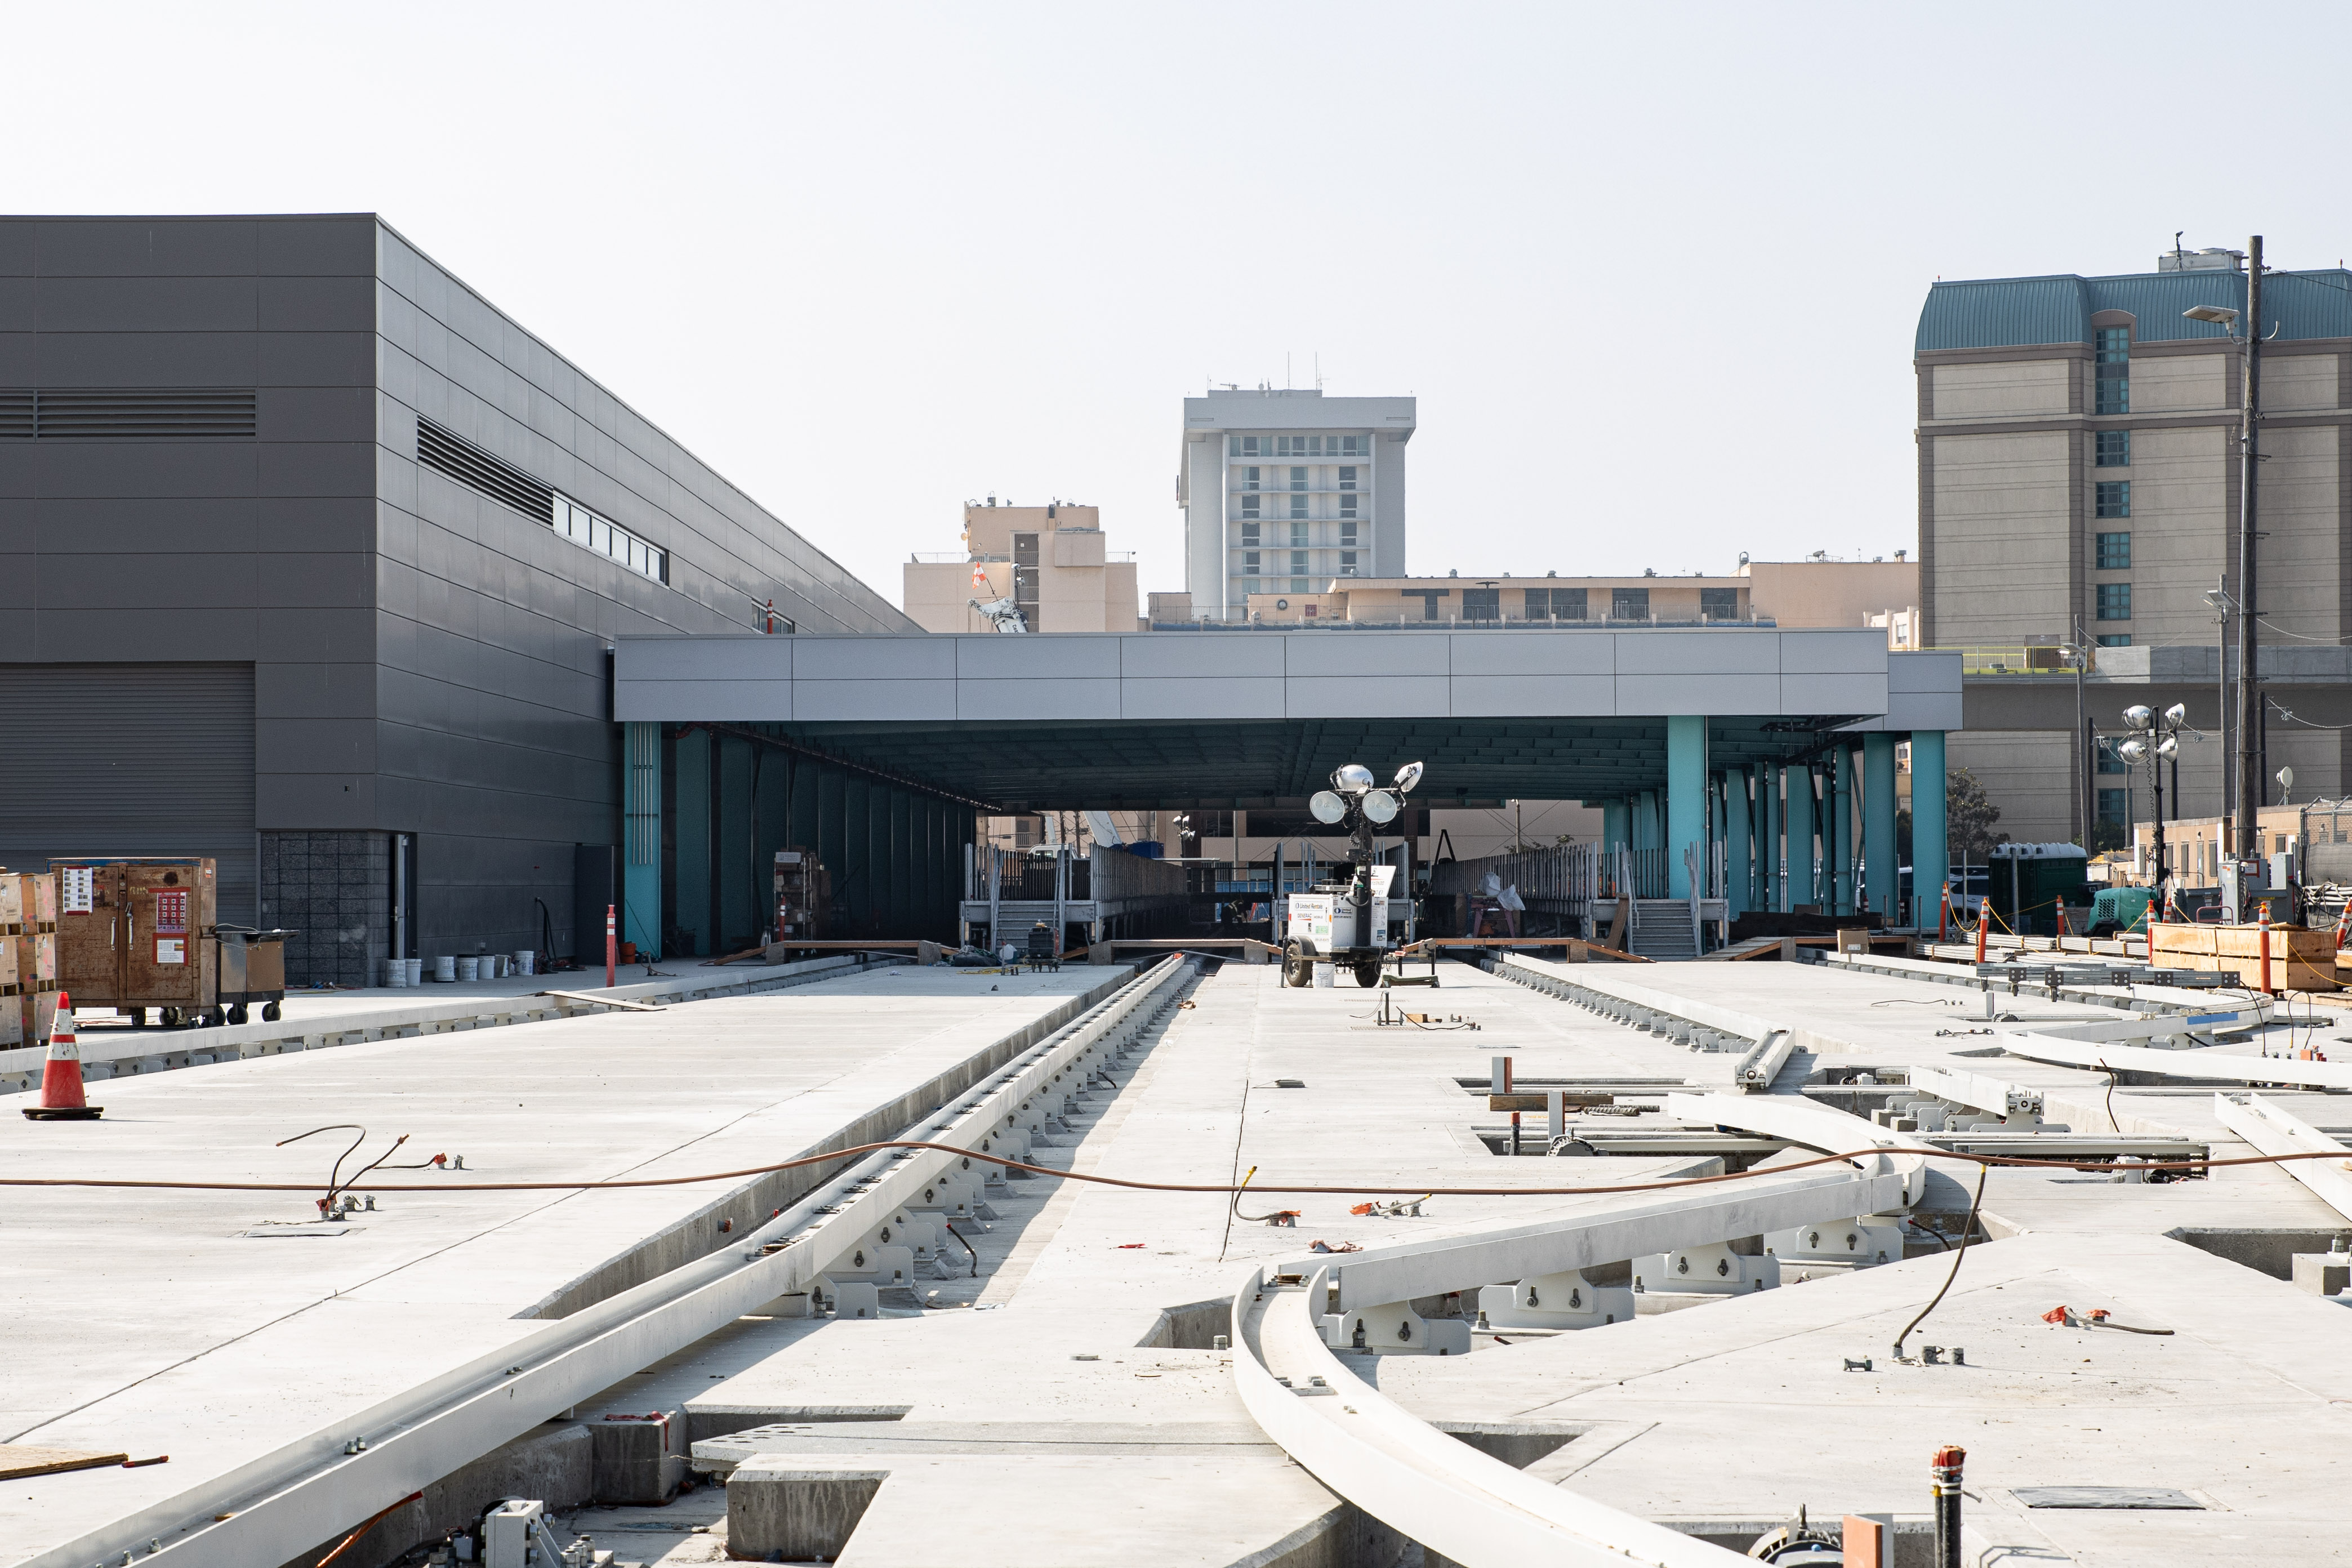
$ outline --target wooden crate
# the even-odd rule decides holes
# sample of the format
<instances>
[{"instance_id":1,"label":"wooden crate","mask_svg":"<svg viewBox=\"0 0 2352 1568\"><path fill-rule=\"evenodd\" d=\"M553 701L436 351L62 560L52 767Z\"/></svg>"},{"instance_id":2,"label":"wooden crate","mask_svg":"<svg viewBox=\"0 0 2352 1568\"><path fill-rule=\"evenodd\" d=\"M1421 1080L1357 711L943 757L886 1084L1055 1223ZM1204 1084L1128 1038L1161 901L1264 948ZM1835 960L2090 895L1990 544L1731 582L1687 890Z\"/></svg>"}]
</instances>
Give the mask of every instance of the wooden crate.
<instances>
[{"instance_id":1,"label":"wooden crate","mask_svg":"<svg viewBox=\"0 0 2352 1568\"><path fill-rule=\"evenodd\" d=\"M0 999L0 1048L16 1048L46 1045L53 1027L58 993L54 987L39 991L24 991Z\"/></svg>"},{"instance_id":2,"label":"wooden crate","mask_svg":"<svg viewBox=\"0 0 2352 1568\"><path fill-rule=\"evenodd\" d=\"M54 931L58 916L58 879L54 872L26 873L0 870L0 931L16 931L28 929Z\"/></svg>"},{"instance_id":3,"label":"wooden crate","mask_svg":"<svg viewBox=\"0 0 2352 1568\"><path fill-rule=\"evenodd\" d=\"M0 987L18 989L39 989L46 984L53 988L58 978L57 940L55 932L37 932L26 934L0 935Z\"/></svg>"},{"instance_id":4,"label":"wooden crate","mask_svg":"<svg viewBox=\"0 0 2352 1568\"><path fill-rule=\"evenodd\" d=\"M2260 986L2263 929L2258 925L2229 925L2159 922L2151 926L2149 935L2151 965L2231 973L2246 986ZM2268 928L2271 989L2328 991L2339 988L2333 931L2274 924Z\"/></svg>"}]
</instances>

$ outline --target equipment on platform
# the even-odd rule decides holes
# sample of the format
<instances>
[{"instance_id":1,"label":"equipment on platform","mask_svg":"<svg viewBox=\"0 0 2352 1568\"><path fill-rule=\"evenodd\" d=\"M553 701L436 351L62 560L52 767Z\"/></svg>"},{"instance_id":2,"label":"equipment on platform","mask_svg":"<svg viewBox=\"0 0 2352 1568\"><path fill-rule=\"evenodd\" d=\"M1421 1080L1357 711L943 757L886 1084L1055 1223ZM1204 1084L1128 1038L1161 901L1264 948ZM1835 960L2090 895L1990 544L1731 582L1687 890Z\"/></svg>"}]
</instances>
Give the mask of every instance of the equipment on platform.
<instances>
[{"instance_id":1,"label":"equipment on platform","mask_svg":"<svg viewBox=\"0 0 2352 1568\"><path fill-rule=\"evenodd\" d=\"M215 861L206 858L54 858L50 863L59 880L58 960L60 983L87 1006L110 1006L143 1026L148 1008L156 1008L165 1027L198 1022L215 1026L226 1021L218 987Z\"/></svg>"},{"instance_id":2,"label":"equipment on platform","mask_svg":"<svg viewBox=\"0 0 2352 1568\"><path fill-rule=\"evenodd\" d=\"M1343 879L1318 883L1312 892L1289 895L1283 947L1284 984L1299 988L1314 985L1318 964L1350 970L1360 987L1379 986L1382 957L1390 948L1388 904L1397 868L1372 864L1374 827L1394 820L1402 808L1402 795L1420 782L1423 767L1417 761L1397 771L1391 789L1377 788L1370 770L1359 763L1345 764L1331 774L1331 789L1317 793L1308 802L1310 813L1320 822L1349 828L1349 874Z\"/></svg>"},{"instance_id":3,"label":"equipment on platform","mask_svg":"<svg viewBox=\"0 0 2352 1568\"><path fill-rule=\"evenodd\" d=\"M285 993L284 942L293 932L283 929L260 930L236 925L215 926L213 938L215 944L216 998L231 1026L248 1022L248 1005L259 1003L264 1021L278 1022Z\"/></svg>"},{"instance_id":4,"label":"equipment on platform","mask_svg":"<svg viewBox=\"0 0 2352 1568\"><path fill-rule=\"evenodd\" d=\"M776 851L773 868L774 942L781 943L799 940L815 940L823 935L824 910L830 903L829 875L813 850L794 847Z\"/></svg>"},{"instance_id":5,"label":"equipment on platform","mask_svg":"<svg viewBox=\"0 0 2352 1568\"><path fill-rule=\"evenodd\" d=\"M989 621L994 631L1001 634L1026 634L1031 630L1019 605L1013 597L1007 596L983 604L976 598L968 600L969 606L978 612Z\"/></svg>"}]
</instances>

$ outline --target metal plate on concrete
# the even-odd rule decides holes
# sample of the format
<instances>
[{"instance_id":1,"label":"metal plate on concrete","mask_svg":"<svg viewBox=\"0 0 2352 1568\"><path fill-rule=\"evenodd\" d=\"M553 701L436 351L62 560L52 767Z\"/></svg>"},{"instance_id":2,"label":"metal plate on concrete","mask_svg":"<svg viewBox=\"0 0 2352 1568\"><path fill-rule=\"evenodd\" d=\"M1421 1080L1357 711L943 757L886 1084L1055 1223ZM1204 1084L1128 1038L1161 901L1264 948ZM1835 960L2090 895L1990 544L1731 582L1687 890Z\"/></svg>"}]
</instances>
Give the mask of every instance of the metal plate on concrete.
<instances>
[{"instance_id":1,"label":"metal plate on concrete","mask_svg":"<svg viewBox=\"0 0 2352 1568\"><path fill-rule=\"evenodd\" d=\"M2207 1506L2187 1493L2175 1489L2088 1486L2012 1489L2012 1497L2028 1509L2087 1510L2202 1510Z\"/></svg>"}]
</instances>

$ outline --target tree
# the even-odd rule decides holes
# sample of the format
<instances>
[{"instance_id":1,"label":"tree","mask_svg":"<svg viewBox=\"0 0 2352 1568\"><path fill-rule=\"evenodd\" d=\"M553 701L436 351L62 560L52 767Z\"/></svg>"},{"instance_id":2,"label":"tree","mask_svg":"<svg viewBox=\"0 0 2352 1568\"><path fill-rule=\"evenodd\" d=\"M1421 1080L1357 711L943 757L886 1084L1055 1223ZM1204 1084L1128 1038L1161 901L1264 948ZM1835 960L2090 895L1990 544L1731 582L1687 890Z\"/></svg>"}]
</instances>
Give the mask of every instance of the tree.
<instances>
[{"instance_id":1,"label":"tree","mask_svg":"<svg viewBox=\"0 0 2352 1568\"><path fill-rule=\"evenodd\" d=\"M1970 863L1986 862L1994 845L2009 842L2009 835L1994 831L2001 815L1968 768L1949 769L1946 783L1947 846L1955 859Z\"/></svg>"},{"instance_id":2,"label":"tree","mask_svg":"<svg viewBox=\"0 0 2352 1568\"><path fill-rule=\"evenodd\" d=\"M2129 847L2129 835L2122 824L2103 819L2093 826L2087 848L2095 855Z\"/></svg>"}]
</instances>

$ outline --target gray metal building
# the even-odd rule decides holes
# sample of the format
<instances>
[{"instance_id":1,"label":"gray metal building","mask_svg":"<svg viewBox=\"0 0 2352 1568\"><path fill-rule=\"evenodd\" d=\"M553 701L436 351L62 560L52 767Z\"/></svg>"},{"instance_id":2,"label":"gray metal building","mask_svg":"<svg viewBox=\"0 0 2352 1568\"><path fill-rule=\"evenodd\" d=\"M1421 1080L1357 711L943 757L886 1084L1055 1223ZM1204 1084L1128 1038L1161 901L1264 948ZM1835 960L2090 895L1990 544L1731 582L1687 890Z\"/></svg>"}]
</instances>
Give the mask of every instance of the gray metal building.
<instances>
[{"instance_id":1,"label":"gray metal building","mask_svg":"<svg viewBox=\"0 0 2352 1568\"><path fill-rule=\"evenodd\" d=\"M912 632L897 609L372 214L288 216L0 217L0 866L37 867L54 855L204 853L221 861L223 918L291 927L290 978L362 984L396 943L415 956L531 948L572 952L574 847L620 844L620 732L610 720L608 650L618 635L763 631L771 600L780 630Z\"/></svg>"}]
</instances>

